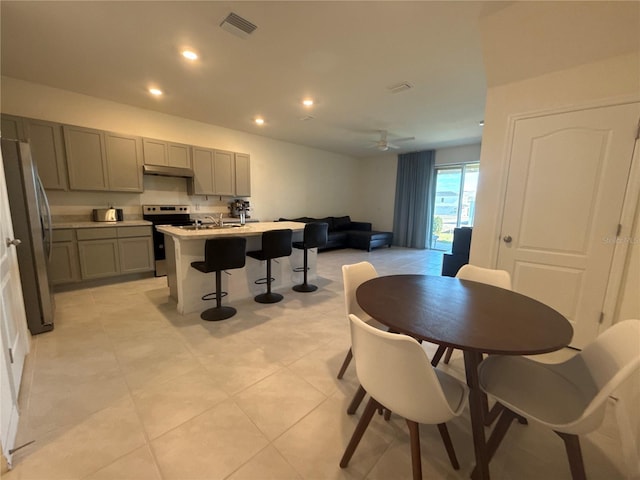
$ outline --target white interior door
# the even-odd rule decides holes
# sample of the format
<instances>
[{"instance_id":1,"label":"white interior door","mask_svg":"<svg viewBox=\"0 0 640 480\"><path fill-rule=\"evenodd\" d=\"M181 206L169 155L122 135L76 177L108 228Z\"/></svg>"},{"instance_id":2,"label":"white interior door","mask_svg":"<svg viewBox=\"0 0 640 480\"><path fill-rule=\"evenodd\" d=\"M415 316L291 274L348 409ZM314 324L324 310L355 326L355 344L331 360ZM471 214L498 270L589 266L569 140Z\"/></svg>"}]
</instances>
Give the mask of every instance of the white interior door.
<instances>
[{"instance_id":1,"label":"white interior door","mask_svg":"<svg viewBox=\"0 0 640 480\"><path fill-rule=\"evenodd\" d=\"M18 423L18 395L25 358L29 349L29 340L16 252L16 247L7 241L14 240L12 224L9 208L2 158L0 153L0 346L2 350L0 358L0 442L2 446L2 452L10 465L12 456L9 452L14 446Z\"/></svg>"},{"instance_id":2,"label":"white interior door","mask_svg":"<svg viewBox=\"0 0 640 480\"><path fill-rule=\"evenodd\" d=\"M640 103L625 104L517 120L514 129L497 267L512 272L514 290L537 299L555 308L572 322L574 330L573 346L581 348L597 336L615 245L615 241L633 154L640 114Z\"/></svg>"}]
</instances>

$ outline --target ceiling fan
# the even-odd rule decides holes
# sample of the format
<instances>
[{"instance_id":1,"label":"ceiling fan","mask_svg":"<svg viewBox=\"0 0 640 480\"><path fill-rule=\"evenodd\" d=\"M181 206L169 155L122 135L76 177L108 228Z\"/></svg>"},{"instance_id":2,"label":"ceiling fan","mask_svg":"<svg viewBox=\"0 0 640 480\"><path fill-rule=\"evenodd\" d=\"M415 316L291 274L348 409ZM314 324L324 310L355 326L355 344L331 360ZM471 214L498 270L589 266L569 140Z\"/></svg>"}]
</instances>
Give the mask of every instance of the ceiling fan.
<instances>
[{"instance_id":1,"label":"ceiling fan","mask_svg":"<svg viewBox=\"0 0 640 480\"><path fill-rule=\"evenodd\" d=\"M398 149L402 147L388 141L387 138L388 132L385 130L379 130L380 139L373 144L370 148L376 148L381 151L386 151L390 149ZM416 137L406 137L404 138L400 138L394 139L394 142L400 142L414 140Z\"/></svg>"}]
</instances>

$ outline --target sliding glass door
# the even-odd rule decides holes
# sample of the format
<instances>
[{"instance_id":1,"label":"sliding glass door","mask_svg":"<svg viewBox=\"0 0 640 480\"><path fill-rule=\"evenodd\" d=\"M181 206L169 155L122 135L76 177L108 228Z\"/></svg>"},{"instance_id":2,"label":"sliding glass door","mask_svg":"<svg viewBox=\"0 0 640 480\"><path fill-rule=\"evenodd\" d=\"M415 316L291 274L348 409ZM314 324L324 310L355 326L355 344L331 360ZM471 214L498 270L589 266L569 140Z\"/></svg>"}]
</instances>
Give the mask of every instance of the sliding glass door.
<instances>
[{"instance_id":1,"label":"sliding glass door","mask_svg":"<svg viewBox=\"0 0 640 480\"><path fill-rule=\"evenodd\" d=\"M433 209L431 222L432 228L430 243L431 249L450 251L453 239L453 228L464 226L472 226L473 224L479 167L479 163L469 163L465 164L444 166L435 168L436 178L435 183Z\"/></svg>"}]
</instances>

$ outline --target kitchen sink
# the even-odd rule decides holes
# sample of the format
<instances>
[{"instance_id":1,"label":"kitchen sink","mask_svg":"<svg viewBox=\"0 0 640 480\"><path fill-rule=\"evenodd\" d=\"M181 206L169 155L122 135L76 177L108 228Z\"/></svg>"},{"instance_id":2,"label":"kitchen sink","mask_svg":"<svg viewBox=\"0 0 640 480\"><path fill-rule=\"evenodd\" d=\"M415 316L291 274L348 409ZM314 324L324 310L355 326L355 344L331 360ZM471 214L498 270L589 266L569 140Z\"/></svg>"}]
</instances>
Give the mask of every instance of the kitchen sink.
<instances>
[{"instance_id":1,"label":"kitchen sink","mask_svg":"<svg viewBox=\"0 0 640 480\"><path fill-rule=\"evenodd\" d=\"M238 227L241 227L241 225L235 224L229 224L221 226L210 224L205 224L199 226L193 225L189 225L179 226L180 229L192 231L207 230L213 229L214 230L226 229Z\"/></svg>"}]
</instances>

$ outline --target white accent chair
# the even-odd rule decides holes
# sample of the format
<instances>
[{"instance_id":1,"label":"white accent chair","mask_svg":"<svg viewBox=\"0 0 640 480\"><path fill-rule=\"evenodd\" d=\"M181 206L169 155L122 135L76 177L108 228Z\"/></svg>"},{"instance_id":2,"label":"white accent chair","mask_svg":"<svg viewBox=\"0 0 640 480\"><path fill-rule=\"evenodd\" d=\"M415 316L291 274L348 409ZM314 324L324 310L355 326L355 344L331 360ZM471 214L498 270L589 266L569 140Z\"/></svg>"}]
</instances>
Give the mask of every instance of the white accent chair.
<instances>
[{"instance_id":1,"label":"white accent chair","mask_svg":"<svg viewBox=\"0 0 640 480\"><path fill-rule=\"evenodd\" d=\"M345 312L348 320L350 314L354 314L367 323L371 322L378 325L369 315L365 313L359 305L356 298L356 291L359 286L366 281L378 276L377 272L371 263L365 261L354 264L342 266L344 290ZM360 384L347 410L348 415L354 414L360 404L366 393L366 392ZM337 376L341 380L353 356L351 347L347 353L342 365Z\"/></svg>"},{"instance_id":2,"label":"white accent chair","mask_svg":"<svg viewBox=\"0 0 640 480\"><path fill-rule=\"evenodd\" d=\"M362 321L354 314L349 315L351 327L352 348L359 381L371 397L340 462L341 468L346 468L376 410L385 408L405 418L409 428L412 459L413 479L422 479L419 431L419 423L437 425L453 468L457 470L459 466L445 422L461 414L464 408L468 394L467 386L449 375L433 368L427 355L420 344L413 338L406 335L390 333L375 328Z\"/></svg>"},{"instance_id":3,"label":"white accent chair","mask_svg":"<svg viewBox=\"0 0 640 480\"><path fill-rule=\"evenodd\" d=\"M640 320L634 319L614 324L581 352L565 362L557 364L543 364L526 357L493 355L484 360L479 366L479 378L481 389L502 405L503 411L488 442L489 457L494 454L514 418L520 416L549 427L564 440L573 480L585 479L586 475L579 442L579 435L589 433L600 426L604 417L607 398L628 379L637 379L640 372Z\"/></svg>"},{"instance_id":4,"label":"white accent chair","mask_svg":"<svg viewBox=\"0 0 640 480\"><path fill-rule=\"evenodd\" d=\"M459 279L473 281L490 285L509 290L512 290L511 276L506 270L496 270L467 264L462 266L455 276ZM445 356L444 363L448 364L454 349L451 347L447 347Z\"/></svg>"}]
</instances>

